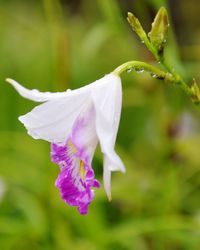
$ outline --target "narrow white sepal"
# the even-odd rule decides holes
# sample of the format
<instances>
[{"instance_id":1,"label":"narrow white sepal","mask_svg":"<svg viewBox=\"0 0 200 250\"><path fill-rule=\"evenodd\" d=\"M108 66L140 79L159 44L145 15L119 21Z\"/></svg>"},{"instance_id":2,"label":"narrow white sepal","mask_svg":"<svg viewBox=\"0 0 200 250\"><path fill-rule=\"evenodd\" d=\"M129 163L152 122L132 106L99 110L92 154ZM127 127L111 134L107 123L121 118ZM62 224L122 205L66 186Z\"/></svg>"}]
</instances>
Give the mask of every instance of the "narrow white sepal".
<instances>
[{"instance_id":1,"label":"narrow white sepal","mask_svg":"<svg viewBox=\"0 0 200 250\"><path fill-rule=\"evenodd\" d=\"M104 159L104 165L103 178L104 188L109 201L113 200L112 199L111 192L111 171L110 171L106 162L106 159Z\"/></svg>"},{"instance_id":2,"label":"narrow white sepal","mask_svg":"<svg viewBox=\"0 0 200 250\"><path fill-rule=\"evenodd\" d=\"M7 77L6 82L7 82L13 86L20 95L27 99L37 102L43 102L47 101L64 97L68 94L69 90L68 90L64 92L57 92L53 93L49 92L41 92L36 89L34 89L30 90L26 88L21 85L16 81L12 79L8 78Z\"/></svg>"},{"instance_id":3,"label":"narrow white sepal","mask_svg":"<svg viewBox=\"0 0 200 250\"><path fill-rule=\"evenodd\" d=\"M95 90L93 90L92 95L93 100L96 112L96 129L97 135L99 139L102 152L106 158L109 163L107 167L108 167L110 171L114 171L119 170L123 172L126 170L121 160L114 150L116 138L118 130L121 112L122 98L121 81L120 77L113 74L110 74L104 77L104 82Z\"/></svg>"}]
</instances>

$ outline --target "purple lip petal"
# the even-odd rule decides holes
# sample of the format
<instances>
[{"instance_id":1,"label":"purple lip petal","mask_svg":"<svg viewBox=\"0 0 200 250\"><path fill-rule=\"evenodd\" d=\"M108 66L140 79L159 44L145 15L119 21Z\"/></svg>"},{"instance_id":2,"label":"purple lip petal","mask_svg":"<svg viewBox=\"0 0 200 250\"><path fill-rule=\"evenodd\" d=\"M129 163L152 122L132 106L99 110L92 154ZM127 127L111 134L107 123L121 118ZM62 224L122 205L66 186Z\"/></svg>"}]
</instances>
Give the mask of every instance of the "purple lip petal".
<instances>
[{"instance_id":1,"label":"purple lip petal","mask_svg":"<svg viewBox=\"0 0 200 250\"><path fill-rule=\"evenodd\" d=\"M82 215L87 215L88 211L88 205L80 205L78 209L79 213Z\"/></svg>"},{"instance_id":2,"label":"purple lip petal","mask_svg":"<svg viewBox=\"0 0 200 250\"><path fill-rule=\"evenodd\" d=\"M98 180L94 179L96 180L93 180L93 187L98 188L100 188L100 184Z\"/></svg>"},{"instance_id":3,"label":"purple lip petal","mask_svg":"<svg viewBox=\"0 0 200 250\"><path fill-rule=\"evenodd\" d=\"M55 183L56 187L60 190L60 194L62 198L68 205L73 206L77 206L80 214L83 215L87 214L88 210L88 206L92 201L94 197L94 192L91 188L100 188L100 183L95 179L94 172L92 168L87 162L88 156L82 153L85 149L78 149L74 144L71 139L68 139L66 144L61 144L51 143L51 158L53 162L58 164L60 168L60 172ZM86 156L80 159L79 155Z\"/></svg>"}]
</instances>

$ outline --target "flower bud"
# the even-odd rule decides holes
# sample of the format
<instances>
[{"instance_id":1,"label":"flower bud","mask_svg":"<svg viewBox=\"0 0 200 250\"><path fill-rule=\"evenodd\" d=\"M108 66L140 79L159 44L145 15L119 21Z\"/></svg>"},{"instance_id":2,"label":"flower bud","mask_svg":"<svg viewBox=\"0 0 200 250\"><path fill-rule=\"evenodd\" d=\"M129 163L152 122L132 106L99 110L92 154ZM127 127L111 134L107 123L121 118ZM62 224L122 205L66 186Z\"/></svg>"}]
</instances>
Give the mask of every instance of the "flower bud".
<instances>
[{"instance_id":1,"label":"flower bud","mask_svg":"<svg viewBox=\"0 0 200 250\"><path fill-rule=\"evenodd\" d=\"M147 39L148 39L146 34L141 24L138 19L138 18L135 17L133 13L129 12L128 11L128 15L127 19L129 23L132 28L140 38L143 42Z\"/></svg>"},{"instance_id":2,"label":"flower bud","mask_svg":"<svg viewBox=\"0 0 200 250\"><path fill-rule=\"evenodd\" d=\"M161 7L158 12L152 24L152 26L151 30L148 35L152 44L157 50L159 54L162 54L164 49L164 45L166 42L168 32L169 22L167 11L164 7Z\"/></svg>"},{"instance_id":3,"label":"flower bud","mask_svg":"<svg viewBox=\"0 0 200 250\"><path fill-rule=\"evenodd\" d=\"M198 104L200 104L200 90L198 85L197 84L196 80L194 78L192 84L190 88L191 92L191 98L193 102L193 103Z\"/></svg>"}]
</instances>

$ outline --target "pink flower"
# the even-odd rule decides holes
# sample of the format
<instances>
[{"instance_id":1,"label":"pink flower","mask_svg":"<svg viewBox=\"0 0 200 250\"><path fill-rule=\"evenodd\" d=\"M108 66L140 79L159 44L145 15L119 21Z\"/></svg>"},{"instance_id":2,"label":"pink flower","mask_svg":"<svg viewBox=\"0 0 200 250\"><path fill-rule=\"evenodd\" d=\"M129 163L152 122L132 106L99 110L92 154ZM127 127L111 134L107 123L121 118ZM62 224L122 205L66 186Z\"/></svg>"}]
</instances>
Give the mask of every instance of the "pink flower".
<instances>
[{"instance_id":1,"label":"pink flower","mask_svg":"<svg viewBox=\"0 0 200 250\"><path fill-rule=\"evenodd\" d=\"M103 174L104 188L110 200L111 198L110 184L111 180L111 172L119 170L124 172L125 168L121 160L114 150L117 133L120 119L122 100L121 79L116 75L112 73L84 87L75 90L57 93L50 93L48 92L42 93L37 90L29 90L23 87L15 81L11 79L6 80L17 90L19 94L28 99L38 102L44 102L25 115L19 117L19 119L25 126L29 134L35 139L42 139L51 142L51 153L52 161L58 164L60 168L60 173L56 181L56 186L59 188L62 199L71 206L77 206L80 213L87 214L88 206L94 198L94 192L93 188L99 188L99 183L94 177L94 172L91 165L93 157L97 144L100 143L101 150L103 154L104 162L104 170Z\"/></svg>"}]
</instances>

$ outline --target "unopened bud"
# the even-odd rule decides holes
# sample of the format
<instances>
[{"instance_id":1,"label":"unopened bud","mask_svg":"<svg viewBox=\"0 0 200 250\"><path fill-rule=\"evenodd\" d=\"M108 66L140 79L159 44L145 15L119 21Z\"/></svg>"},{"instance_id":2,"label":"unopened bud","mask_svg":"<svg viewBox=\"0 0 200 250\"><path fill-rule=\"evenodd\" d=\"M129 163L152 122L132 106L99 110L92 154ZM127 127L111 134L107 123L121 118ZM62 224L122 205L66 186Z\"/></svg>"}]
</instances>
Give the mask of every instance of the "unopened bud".
<instances>
[{"instance_id":1,"label":"unopened bud","mask_svg":"<svg viewBox=\"0 0 200 250\"><path fill-rule=\"evenodd\" d=\"M190 88L191 92L191 97L192 101L196 104L200 104L200 90L198 85L197 84L196 80L194 78L192 84Z\"/></svg>"},{"instance_id":2,"label":"unopened bud","mask_svg":"<svg viewBox=\"0 0 200 250\"><path fill-rule=\"evenodd\" d=\"M167 11L164 7L161 7L156 15L156 16L153 23L152 22L152 26L151 30L148 35L152 44L157 50L159 54L162 54L164 49L164 46L167 40L167 37L169 25L169 21Z\"/></svg>"},{"instance_id":3,"label":"unopened bud","mask_svg":"<svg viewBox=\"0 0 200 250\"><path fill-rule=\"evenodd\" d=\"M143 43L147 38L146 32L144 30L141 24L138 19L138 18L135 17L133 13L129 12L128 11L128 15L127 19L132 28L140 38Z\"/></svg>"}]
</instances>

